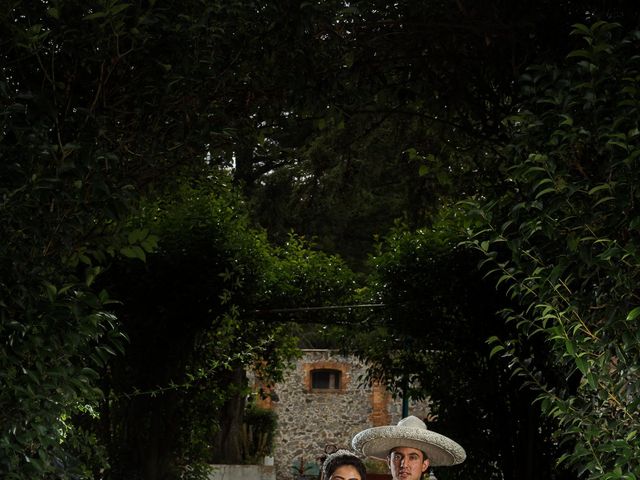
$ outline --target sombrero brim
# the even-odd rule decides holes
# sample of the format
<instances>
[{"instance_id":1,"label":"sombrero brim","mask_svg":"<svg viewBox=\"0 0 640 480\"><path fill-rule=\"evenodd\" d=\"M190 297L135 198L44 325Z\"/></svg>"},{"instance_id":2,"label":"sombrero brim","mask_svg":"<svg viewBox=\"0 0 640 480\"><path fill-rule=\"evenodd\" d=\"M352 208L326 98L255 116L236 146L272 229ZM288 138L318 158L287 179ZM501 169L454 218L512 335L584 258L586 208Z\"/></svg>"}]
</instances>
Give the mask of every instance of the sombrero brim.
<instances>
[{"instance_id":1,"label":"sombrero brim","mask_svg":"<svg viewBox=\"0 0 640 480\"><path fill-rule=\"evenodd\" d=\"M357 434L353 439L352 444L354 449L366 456L386 460L391 448L402 447L409 447L418 449L425 452L432 466L447 466L462 463L466 457L465 451L458 443L443 435L426 429L398 426L382 426L368 429Z\"/></svg>"}]
</instances>

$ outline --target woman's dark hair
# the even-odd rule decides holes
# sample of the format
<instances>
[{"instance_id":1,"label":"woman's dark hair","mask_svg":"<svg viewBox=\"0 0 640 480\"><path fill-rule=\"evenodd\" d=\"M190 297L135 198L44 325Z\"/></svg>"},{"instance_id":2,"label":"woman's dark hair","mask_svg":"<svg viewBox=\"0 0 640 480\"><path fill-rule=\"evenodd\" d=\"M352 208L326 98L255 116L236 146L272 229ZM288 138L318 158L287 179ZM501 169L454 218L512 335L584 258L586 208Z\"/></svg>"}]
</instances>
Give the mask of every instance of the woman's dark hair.
<instances>
[{"instance_id":1,"label":"woman's dark hair","mask_svg":"<svg viewBox=\"0 0 640 480\"><path fill-rule=\"evenodd\" d=\"M362 460L354 454L346 450L339 450L327 456L322 465L322 480L328 480L337 468L346 465L351 465L357 470L362 480L366 480L366 468Z\"/></svg>"}]
</instances>

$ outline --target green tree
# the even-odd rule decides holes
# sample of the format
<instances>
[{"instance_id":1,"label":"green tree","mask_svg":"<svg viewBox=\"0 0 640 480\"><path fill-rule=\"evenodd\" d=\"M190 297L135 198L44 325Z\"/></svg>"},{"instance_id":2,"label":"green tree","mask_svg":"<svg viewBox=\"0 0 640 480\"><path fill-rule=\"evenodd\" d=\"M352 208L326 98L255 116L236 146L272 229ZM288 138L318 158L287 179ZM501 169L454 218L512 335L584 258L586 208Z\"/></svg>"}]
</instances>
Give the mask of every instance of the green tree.
<instances>
[{"instance_id":1,"label":"green tree","mask_svg":"<svg viewBox=\"0 0 640 480\"><path fill-rule=\"evenodd\" d=\"M634 479L640 474L639 455L638 365L640 350L637 321L640 310L637 288L638 256L638 184L639 66L636 54L639 31L624 32L616 23L596 22L589 26L576 24L572 35L583 42L580 48L572 51L563 63L532 68L522 83L529 98L508 121L513 131L512 141L502 154L507 163L502 173L503 195L480 202L476 247L487 254L487 266L496 276L496 281L513 300L516 306L503 312L507 321L517 327L517 335L495 339L494 353L504 357L516 374L538 393L538 401L545 415L554 420L556 440L564 446L561 459L589 479ZM535 352L525 348L535 340L540 347Z\"/></svg>"},{"instance_id":2,"label":"green tree","mask_svg":"<svg viewBox=\"0 0 640 480\"><path fill-rule=\"evenodd\" d=\"M373 1L302 3L300 8L309 16L299 18L301 48L309 55L295 67L300 88L291 87L295 98L283 104L264 97L269 106L258 102L244 127L242 164L236 170L237 179L244 184L258 221L276 241L284 241L291 229L316 240L322 247L341 254L355 269L364 270L367 254L371 252L374 234L384 233L402 216L413 227L426 226L439 207L477 192L493 191L495 174L503 160L494 152L508 140L508 130L501 121L519 101L517 79L531 63L560 60L568 50L570 25L598 16L632 24L639 18L634 2L523 1L419 2L409 0L393 3ZM284 15L276 24L282 31L289 31L289 22L298 11ZM279 107L282 115L267 121L263 114Z\"/></svg>"},{"instance_id":3,"label":"green tree","mask_svg":"<svg viewBox=\"0 0 640 480\"><path fill-rule=\"evenodd\" d=\"M380 380L399 397L411 404L412 400L430 398L436 419L428 422L428 427L459 440L468 453L468 459L460 468L436 470L438 478L456 478L461 475L476 478L534 479L542 477L559 479L572 477L554 467L557 449L550 439L549 427L541 419L539 406L532 404L535 395L521 389L520 383L510 379L510 372L499 362L488 360L490 348L485 341L491 335L501 335L509 331L496 312L506 302L476 268L480 254L459 244L466 236L462 226L462 210L449 208L432 227L412 231L400 225L383 239L372 259L373 270L367 296L386 307L368 312L358 335L347 334L349 348L358 353L370 363L368 380Z\"/></svg>"},{"instance_id":4,"label":"green tree","mask_svg":"<svg viewBox=\"0 0 640 480\"><path fill-rule=\"evenodd\" d=\"M216 154L235 140L229 129L250 113L244 107L259 86L247 77L264 56L242 44L248 32L262 31L269 25L267 16L251 2L136 2L59 0L51 2L4 2L0 8L0 176L1 206L0 289L1 377L0 405L7 414L0 417L0 474L5 478L38 478L48 474L63 477L76 473L90 475L84 465L73 466L68 449L88 443L72 440L66 421L77 412L78 406L93 405L101 396L95 373L123 342L117 320L109 312L110 295L96 288L95 280L116 256L144 258L155 242L140 231L127 231L126 222L142 196L173 180L179 167L191 167L198 176L207 155L212 162L222 161ZM271 36L284 52L290 43L278 36ZM281 5L274 15L287 10Z\"/></svg>"},{"instance_id":5,"label":"green tree","mask_svg":"<svg viewBox=\"0 0 640 480\"><path fill-rule=\"evenodd\" d=\"M113 360L104 378L108 397L103 406L101 420L110 426L103 439L110 446L111 478L174 479L184 473L185 469L208 463L243 463L243 416L249 388L246 376L247 369L253 368L265 385L281 379L283 369L296 353L296 340L286 322L291 320L257 314L264 309L311 303L315 305L338 300L352 291L351 275L340 260L313 250L302 240L292 236L286 246L271 248L263 232L251 228L240 197L227 189L229 184L223 174L220 182L201 182L201 186L186 186L159 201L145 203L140 218L134 222L158 237L158 248L148 255L145 263L129 261L116 263L105 277L106 287L123 302L116 312L130 341L124 355Z\"/></svg>"},{"instance_id":6,"label":"green tree","mask_svg":"<svg viewBox=\"0 0 640 480\"><path fill-rule=\"evenodd\" d=\"M235 165L235 181L249 193L269 185L279 167L303 165L292 179L307 178L316 153L299 148L308 145L332 148L349 139L341 131L379 135L385 146L370 145L366 151L375 161L403 152L429 161L425 179L444 179L464 193L480 190L475 181L491 186L492 172L501 159L488 154L493 141L507 138L499 120L515 101L514 77L533 59L556 58L565 51L564 26L596 14L632 23L638 19L635 2L524 2L482 3L470 8L462 2L300 2L206 1L141 2L56 0L45 2L16 1L0 5L0 175L1 205L0 288L1 376L0 407L9 414L1 418L0 473L17 479L70 474L69 446L88 443L73 437L65 420L100 396L95 370L100 368L122 341L117 322L109 313L110 297L96 286L95 279L118 256L145 258L155 241L143 231L129 231L126 223L142 197L172 182L180 168L190 169L189 176L207 175L203 163ZM345 195L328 202L310 202L316 211L346 202L370 206L366 195ZM322 244L353 254L345 220L340 233ZM409 140L393 135L402 129L401 117L425 120L412 126ZM351 184L340 165L327 178L339 179L329 193ZM302 224L290 217L278 233L285 232ZM342 162L351 158L342 146L333 156ZM328 233L316 225L304 232L309 236ZM375 181L390 170L373 168ZM375 228L363 221L365 235ZM400 210L408 204L403 200L393 204ZM393 215L385 213L380 223L385 224ZM370 207L371 215L379 215L382 209Z\"/></svg>"}]
</instances>

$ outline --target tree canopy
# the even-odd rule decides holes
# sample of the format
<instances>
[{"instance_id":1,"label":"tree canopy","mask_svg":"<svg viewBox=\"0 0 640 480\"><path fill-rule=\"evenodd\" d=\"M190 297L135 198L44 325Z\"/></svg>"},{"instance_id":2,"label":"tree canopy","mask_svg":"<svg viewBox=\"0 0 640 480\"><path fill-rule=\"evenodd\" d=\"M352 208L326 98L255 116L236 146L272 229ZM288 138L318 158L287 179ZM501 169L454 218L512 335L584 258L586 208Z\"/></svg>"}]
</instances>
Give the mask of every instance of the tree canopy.
<instances>
[{"instance_id":1,"label":"tree canopy","mask_svg":"<svg viewBox=\"0 0 640 480\"><path fill-rule=\"evenodd\" d=\"M178 191L155 202L144 203L137 223L158 238L158 246L143 263L133 260L117 262L104 276L105 286L122 304L115 310L129 339L125 355L112 360L103 377L107 397L102 405L101 421L110 425L108 431L101 432L112 453L112 478L173 478L189 466L215 461L242 463L240 428L247 395L250 391L246 378L246 370L254 370L265 386L281 379L283 369L296 354L295 340L285 322L258 315L256 311L267 306L282 308L290 304L341 302L350 295L353 285L350 273L340 260L313 250L301 239L292 236L286 246L272 248L262 232L252 229L240 198L226 190L223 175L222 182L207 182L197 187L182 185Z\"/></svg>"},{"instance_id":2,"label":"tree canopy","mask_svg":"<svg viewBox=\"0 0 640 480\"><path fill-rule=\"evenodd\" d=\"M509 359L515 374L524 376L537 393L543 412L557 422L556 438L568 447L562 458L592 478L635 478L640 472L637 460L638 442L636 430L638 419L637 383L639 302L635 280L637 263L636 159L638 155L638 59L630 53L638 47L638 31L624 32L617 23L596 22L592 26L576 25L573 35L583 40L582 48L571 52L564 64L533 67L523 83L530 98L509 121L515 133L505 155L510 160L501 180L510 186L505 195L481 203L476 246L487 254L491 272L517 305L504 311L505 319L517 326L517 336L495 339L494 353ZM545 349L525 352L522 348L532 338L543 341Z\"/></svg>"},{"instance_id":3,"label":"tree canopy","mask_svg":"<svg viewBox=\"0 0 640 480\"><path fill-rule=\"evenodd\" d=\"M8 1L0 9L0 393L0 473L8 479L119 475L114 459L132 465L111 447L114 439L127 439L125 411L153 404L158 416L170 396L194 420L209 400L218 408L236 408L240 390L228 388L240 366L259 358L274 358L274 379L293 339L272 340L289 315L272 315L274 309L347 301L355 284L349 267L331 254L339 253L359 272L367 293L393 303L383 292L388 283L400 298L418 298L421 310L398 305L382 314L383 327L427 339L429 332L481 372L523 374L555 432L561 461L590 478L633 478L638 477L635 386L638 358L637 340L635 172L637 133L637 7L633 1L428 1L182 1ZM461 199L470 207L463 215L475 246L497 264L495 284L509 288L495 307L506 308L506 326L492 316L471 266L475 255L455 244L466 237L438 220ZM147 477L211 454L204 421L173 431L168 414L164 432L176 433L175 442L149 450ZM422 375L421 385L428 385L427 372L448 382L469 377L438 377L448 356L424 360L425 346L416 344L395 366ZM493 353L509 360L505 365L478 355L479 340L484 324L495 334ZM490 403L488 392L474 383L457 387ZM454 277L447 291L435 274L456 272L479 290ZM362 351L374 362L399 349ZM161 466L150 455L169 452L174 465ZM385 239L373 262L366 263L378 235ZM399 217L409 226L385 236ZM155 403L139 393L165 390ZM209 360L216 365L211 376L199 376ZM252 354L238 357L234 337ZM431 394L445 400L448 392L433 386ZM400 273L425 285L404 285ZM217 190L199 189L220 180ZM454 417L442 411L442 423Z\"/></svg>"}]
</instances>

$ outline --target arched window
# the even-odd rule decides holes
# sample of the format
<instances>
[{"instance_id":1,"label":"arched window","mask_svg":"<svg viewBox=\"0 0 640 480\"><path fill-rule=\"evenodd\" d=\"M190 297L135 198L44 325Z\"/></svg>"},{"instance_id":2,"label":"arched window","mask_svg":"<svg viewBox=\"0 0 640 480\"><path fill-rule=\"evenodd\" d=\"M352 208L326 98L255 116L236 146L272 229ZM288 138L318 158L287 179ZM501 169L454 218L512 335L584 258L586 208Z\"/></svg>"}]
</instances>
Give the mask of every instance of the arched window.
<instances>
[{"instance_id":1,"label":"arched window","mask_svg":"<svg viewBox=\"0 0 640 480\"><path fill-rule=\"evenodd\" d=\"M333 369L317 369L311 371L311 388L314 390L341 390L341 371Z\"/></svg>"}]
</instances>

